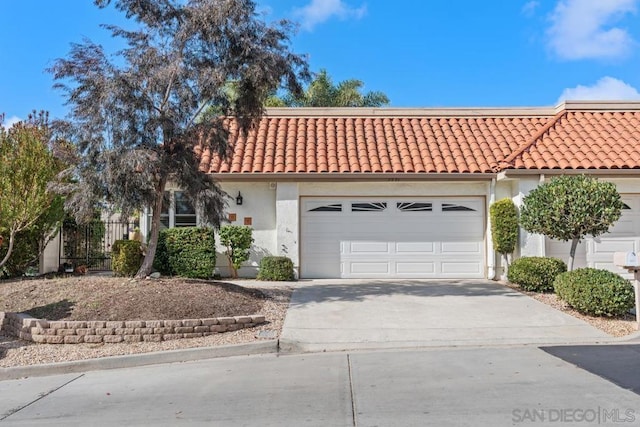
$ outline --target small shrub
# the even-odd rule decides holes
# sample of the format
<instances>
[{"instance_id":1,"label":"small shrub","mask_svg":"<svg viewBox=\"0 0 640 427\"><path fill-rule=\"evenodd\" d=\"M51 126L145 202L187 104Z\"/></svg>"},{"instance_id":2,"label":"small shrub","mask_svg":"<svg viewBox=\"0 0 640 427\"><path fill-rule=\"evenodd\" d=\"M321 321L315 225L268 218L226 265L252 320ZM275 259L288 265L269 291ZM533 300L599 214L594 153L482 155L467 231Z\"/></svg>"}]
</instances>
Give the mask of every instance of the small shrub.
<instances>
[{"instance_id":1,"label":"small shrub","mask_svg":"<svg viewBox=\"0 0 640 427\"><path fill-rule=\"evenodd\" d=\"M143 257L141 244L139 241L127 240L116 240L112 247L112 269L116 275L123 276L133 276L139 269L142 263Z\"/></svg>"},{"instance_id":2,"label":"small shrub","mask_svg":"<svg viewBox=\"0 0 640 427\"><path fill-rule=\"evenodd\" d=\"M634 307L635 301L634 288L630 282L619 275L609 271L591 268L581 268L573 271L560 274L554 282L555 291L560 299L564 300L572 307L581 313L598 316L619 316L624 314Z\"/></svg>"},{"instance_id":3,"label":"small shrub","mask_svg":"<svg viewBox=\"0 0 640 427\"><path fill-rule=\"evenodd\" d=\"M291 281L295 280L293 265L291 258L280 256L265 256L260 263L257 279L267 281Z\"/></svg>"},{"instance_id":4,"label":"small shrub","mask_svg":"<svg viewBox=\"0 0 640 427\"><path fill-rule=\"evenodd\" d=\"M508 280L513 283L517 284L524 290L536 292L544 292L553 291L553 285L554 281L559 274L567 271L566 265L561 259L546 257L523 257L516 260L512 263L508 272Z\"/></svg>"},{"instance_id":5,"label":"small shrub","mask_svg":"<svg viewBox=\"0 0 640 427\"><path fill-rule=\"evenodd\" d=\"M182 227L162 230L159 237L154 268L166 275L176 275L191 278L209 278L213 276L216 259L214 229L207 227Z\"/></svg>"},{"instance_id":6,"label":"small shrub","mask_svg":"<svg viewBox=\"0 0 640 427\"><path fill-rule=\"evenodd\" d=\"M238 274L237 273L243 263L249 259L251 246L254 240L252 236L252 230L249 226L229 225L225 225L220 228L220 243L226 247L225 255L226 255L228 259L232 277L237 278Z\"/></svg>"}]
</instances>

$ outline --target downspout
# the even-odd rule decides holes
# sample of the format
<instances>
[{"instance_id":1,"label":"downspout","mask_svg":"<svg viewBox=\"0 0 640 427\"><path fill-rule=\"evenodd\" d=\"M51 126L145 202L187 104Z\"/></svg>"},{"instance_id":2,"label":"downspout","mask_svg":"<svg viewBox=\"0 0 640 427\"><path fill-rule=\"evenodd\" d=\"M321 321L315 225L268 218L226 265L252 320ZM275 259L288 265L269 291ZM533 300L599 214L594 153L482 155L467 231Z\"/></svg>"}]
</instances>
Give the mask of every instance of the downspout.
<instances>
[{"instance_id":1,"label":"downspout","mask_svg":"<svg viewBox=\"0 0 640 427\"><path fill-rule=\"evenodd\" d=\"M496 276L495 259L496 258L493 243L491 229L491 224L489 216L490 214L490 207L495 201L495 196L496 178L494 177L491 181L489 188L487 212L487 245L486 243L487 251L487 278L490 280L495 280Z\"/></svg>"}]
</instances>

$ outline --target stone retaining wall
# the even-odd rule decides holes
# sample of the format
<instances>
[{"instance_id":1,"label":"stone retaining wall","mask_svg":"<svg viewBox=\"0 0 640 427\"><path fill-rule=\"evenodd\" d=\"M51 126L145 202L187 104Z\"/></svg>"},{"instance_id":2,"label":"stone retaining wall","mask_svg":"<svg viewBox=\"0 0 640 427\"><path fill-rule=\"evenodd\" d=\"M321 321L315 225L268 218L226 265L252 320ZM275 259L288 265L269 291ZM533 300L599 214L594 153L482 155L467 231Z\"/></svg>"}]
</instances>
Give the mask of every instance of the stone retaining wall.
<instances>
[{"instance_id":1,"label":"stone retaining wall","mask_svg":"<svg viewBox=\"0 0 640 427\"><path fill-rule=\"evenodd\" d=\"M136 342L148 341L156 342L184 338L194 338L256 326L265 322L265 317L260 315L178 320L122 321L49 321L41 319L37 319L22 313L10 313L0 312L0 331L21 339L38 343L59 344Z\"/></svg>"}]
</instances>

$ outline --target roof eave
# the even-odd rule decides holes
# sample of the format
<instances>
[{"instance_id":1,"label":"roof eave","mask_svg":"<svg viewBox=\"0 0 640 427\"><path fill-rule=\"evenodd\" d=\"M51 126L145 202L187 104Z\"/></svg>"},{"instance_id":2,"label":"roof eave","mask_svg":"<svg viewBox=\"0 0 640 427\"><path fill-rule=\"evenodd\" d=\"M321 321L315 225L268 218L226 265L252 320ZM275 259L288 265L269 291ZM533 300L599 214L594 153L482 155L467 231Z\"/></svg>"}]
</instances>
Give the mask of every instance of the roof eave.
<instances>
[{"instance_id":1,"label":"roof eave","mask_svg":"<svg viewBox=\"0 0 640 427\"><path fill-rule=\"evenodd\" d=\"M627 177L630 175L640 176L640 168L635 169L506 169L501 171L498 175L498 179L516 178L521 176L542 175L552 176L553 175L579 175L584 174L606 176L620 176Z\"/></svg>"},{"instance_id":2,"label":"roof eave","mask_svg":"<svg viewBox=\"0 0 640 427\"><path fill-rule=\"evenodd\" d=\"M450 180L465 180L470 181L485 180L489 180L496 177L497 173L213 173L211 174L217 181L330 181L410 181L439 180L443 181Z\"/></svg>"}]
</instances>

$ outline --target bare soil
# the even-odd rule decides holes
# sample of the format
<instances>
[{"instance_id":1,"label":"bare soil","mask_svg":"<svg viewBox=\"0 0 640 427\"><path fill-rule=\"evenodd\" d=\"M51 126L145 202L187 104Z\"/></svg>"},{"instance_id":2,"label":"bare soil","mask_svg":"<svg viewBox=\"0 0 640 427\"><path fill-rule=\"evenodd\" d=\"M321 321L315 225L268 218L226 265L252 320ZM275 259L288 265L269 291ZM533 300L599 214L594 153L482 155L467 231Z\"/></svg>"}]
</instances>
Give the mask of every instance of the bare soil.
<instances>
[{"instance_id":1,"label":"bare soil","mask_svg":"<svg viewBox=\"0 0 640 427\"><path fill-rule=\"evenodd\" d=\"M0 281L0 311L11 312L26 312L34 317L50 320L169 320L234 316L256 314L261 310L267 297L264 293L257 289L247 288L228 283L177 278L169 278L134 280L127 278L92 276L74 276L65 278Z\"/></svg>"}]
</instances>

